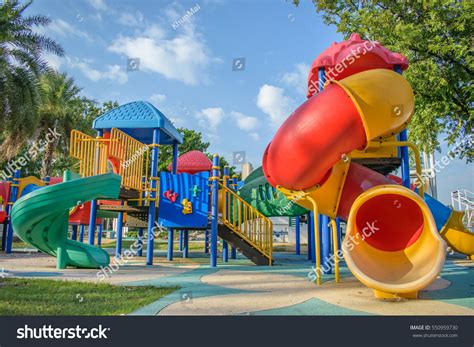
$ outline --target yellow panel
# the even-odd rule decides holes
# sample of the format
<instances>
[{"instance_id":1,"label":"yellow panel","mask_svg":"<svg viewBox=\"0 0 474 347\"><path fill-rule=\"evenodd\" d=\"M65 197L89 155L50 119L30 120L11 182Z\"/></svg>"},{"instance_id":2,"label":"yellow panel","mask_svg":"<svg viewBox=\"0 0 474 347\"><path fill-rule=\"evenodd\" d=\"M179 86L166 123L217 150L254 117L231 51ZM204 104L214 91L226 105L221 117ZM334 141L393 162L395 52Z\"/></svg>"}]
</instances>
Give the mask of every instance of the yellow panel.
<instances>
[{"instance_id":1,"label":"yellow panel","mask_svg":"<svg viewBox=\"0 0 474 347\"><path fill-rule=\"evenodd\" d=\"M314 187L304 191L297 191L285 189L284 187L278 186L277 189L281 192L291 201L309 210L313 210L313 205L308 198L309 197L316 201L320 213L335 219L338 208L340 197L347 173L350 165L350 161L346 161L340 160L332 169L329 177L323 185L319 187Z\"/></svg>"},{"instance_id":2,"label":"yellow panel","mask_svg":"<svg viewBox=\"0 0 474 347\"><path fill-rule=\"evenodd\" d=\"M366 132L367 144L372 140L390 137L404 129L412 116L414 109L414 95L411 87L407 81L399 74L390 70L384 69L375 69L362 72L348 77L340 81L330 81L340 86L345 90L354 102L362 118Z\"/></svg>"},{"instance_id":3,"label":"yellow panel","mask_svg":"<svg viewBox=\"0 0 474 347\"><path fill-rule=\"evenodd\" d=\"M379 147L381 146L374 147L369 145L365 150L361 151L356 150L351 152L349 156L354 159L357 158L392 158L398 156L398 147ZM393 142L397 141L397 136L395 135L388 138L387 141L393 141Z\"/></svg>"},{"instance_id":4,"label":"yellow panel","mask_svg":"<svg viewBox=\"0 0 474 347\"><path fill-rule=\"evenodd\" d=\"M342 245L343 254L347 265L356 278L370 288L375 290L376 297L385 298L400 296L415 298L418 291L424 288L437 278L443 266L446 252L446 244L438 233L434 219L428 207L421 197L412 191L404 187L396 185L387 185L372 188L360 195L353 204L348 220L346 237ZM356 236L358 232L356 222L357 213L362 205L367 201L379 195L392 194L407 197L417 204L423 216L423 229L419 238L411 245L403 250L391 252L376 249ZM361 241L354 245L354 238Z\"/></svg>"}]
</instances>

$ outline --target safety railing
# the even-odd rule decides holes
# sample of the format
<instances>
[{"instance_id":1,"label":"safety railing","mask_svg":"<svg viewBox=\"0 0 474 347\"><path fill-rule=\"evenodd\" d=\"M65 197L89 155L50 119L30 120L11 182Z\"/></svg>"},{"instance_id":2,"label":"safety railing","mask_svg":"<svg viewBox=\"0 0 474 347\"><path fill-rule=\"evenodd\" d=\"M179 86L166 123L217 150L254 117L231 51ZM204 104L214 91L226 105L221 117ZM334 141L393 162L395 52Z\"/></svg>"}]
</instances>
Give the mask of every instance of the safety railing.
<instances>
[{"instance_id":1,"label":"safety railing","mask_svg":"<svg viewBox=\"0 0 474 347\"><path fill-rule=\"evenodd\" d=\"M87 177L107 172L107 163L110 158L116 159L119 164L116 168L116 173L122 176L122 187L136 190L140 192L138 199L140 206L143 202L145 206L149 199L149 193L148 166L149 150L148 146L117 129L112 127L109 138L93 137L76 130L71 131L70 152L71 157L79 160L79 174L83 177Z\"/></svg>"},{"instance_id":2,"label":"safety railing","mask_svg":"<svg viewBox=\"0 0 474 347\"><path fill-rule=\"evenodd\" d=\"M102 141L77 130L71 130L70 147L70 156L79 160L79 174L83 177L87 177L108 172L107 171L107 145Z\"/></svg>"},{"instance_id":3,"label":"safety railing","mask_svg":"<svg viewBox=\"0 0 474 347\"><path fill-rule=\"evenodd\" d=\"M222 223L225 225L269 259L269 264L272 264L273 235L272 236L273 227L272 222L233 191L229 188L219 183L223 198L222 217Z\"/></svg>"},{"instance_id":4,"label":"safety railing","mask_svg":"<svg viewBox=\"0 0 474 347\"><path fill-rule=\"evenodd\" d=\"M143 189L142 177L146 172L148 164L148 146L133 138L127 134L113 127L110 135L109 156L119 159L120 164L118 174L122 175L122 185L128 188L140 191Z\"/></svg>"}]
</instances>

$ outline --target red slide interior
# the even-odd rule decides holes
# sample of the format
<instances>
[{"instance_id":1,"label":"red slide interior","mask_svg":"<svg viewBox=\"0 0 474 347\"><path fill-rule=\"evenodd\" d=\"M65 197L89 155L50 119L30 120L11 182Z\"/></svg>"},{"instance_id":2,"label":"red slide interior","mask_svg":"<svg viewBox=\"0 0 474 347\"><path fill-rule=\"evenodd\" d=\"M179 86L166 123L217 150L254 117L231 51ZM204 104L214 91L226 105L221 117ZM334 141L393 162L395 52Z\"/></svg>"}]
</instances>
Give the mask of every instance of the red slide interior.
<instances>
[{"instance_id":1,"label":"red slide interior","mask_svg":"<svg viewBox=\"0 0 474 347\"><path fill-rule=\"evenodd\" d=\"M397 251L402 250L411 245L420 237L423 227L423 215L418 205L413 201L406 197L394 194L378 195L364 203L358 210L356 220L357 230L361 238L373 247L383 251Z\"/></svg>"}]
</instances>

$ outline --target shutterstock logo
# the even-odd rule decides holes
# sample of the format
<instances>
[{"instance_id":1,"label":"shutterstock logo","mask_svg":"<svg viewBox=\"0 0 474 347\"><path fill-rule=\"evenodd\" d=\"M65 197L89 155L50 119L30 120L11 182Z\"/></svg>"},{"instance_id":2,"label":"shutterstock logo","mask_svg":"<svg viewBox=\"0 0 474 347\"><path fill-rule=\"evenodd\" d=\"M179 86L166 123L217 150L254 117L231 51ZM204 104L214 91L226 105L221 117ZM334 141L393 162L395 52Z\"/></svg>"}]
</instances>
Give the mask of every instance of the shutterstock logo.
<instances>
[{"instance_id":1,"label":"shutterstock logo","mask_svg":"<svg viewBox=\"0 0 474 347\"><path fill-rule=\"evenodd\" d=\"M17 339L108 339L106 332L110 332L110 328L106 328L101 325L94 328L82 328L78 325L74 328L55 328L50 325L46 326L30 328L27 324L23 327L17 329Z\"/></svg>"}]
</instances>

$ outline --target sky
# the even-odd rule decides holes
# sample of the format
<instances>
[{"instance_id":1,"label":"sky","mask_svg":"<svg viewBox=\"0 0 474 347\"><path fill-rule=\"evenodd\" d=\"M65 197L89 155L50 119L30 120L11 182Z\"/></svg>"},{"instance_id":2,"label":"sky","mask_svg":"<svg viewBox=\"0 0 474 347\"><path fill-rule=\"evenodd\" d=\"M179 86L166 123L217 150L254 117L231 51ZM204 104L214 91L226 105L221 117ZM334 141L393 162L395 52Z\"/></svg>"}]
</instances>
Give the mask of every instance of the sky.
<instances>
[{"instance_id":1,"label":"sky","mask_svg":"<svg viewBox=\"0 0 474 347\"><path fill-rule=\"evenodd\" d=\"M31 14L46 14L52 19L52 23L40 31L53 38L62 45L67 55L61 58L49 54L44 57L52 67L73 77L82 90L82 94L98 101L116 100L121 104L138 100L150 101L179 127L183 126L203 133L205 140L211 142L210 151L222 155L231 161L233 152L245 151L247 158L255 167L260 166L262 154L280 124L305 100L307 77L312 61L333 42L344 40L335 27L325 25L309 0L296 7L286 0L209 0L187 1L127 0L35 0L29 10ZM438 197L445 203L450 203L450 190L467 189L474 191L474 167L459 160L454 160L438 173ZM445 144L437 159L447 152L448 148Z\"/></svg>"}]
</instances>

